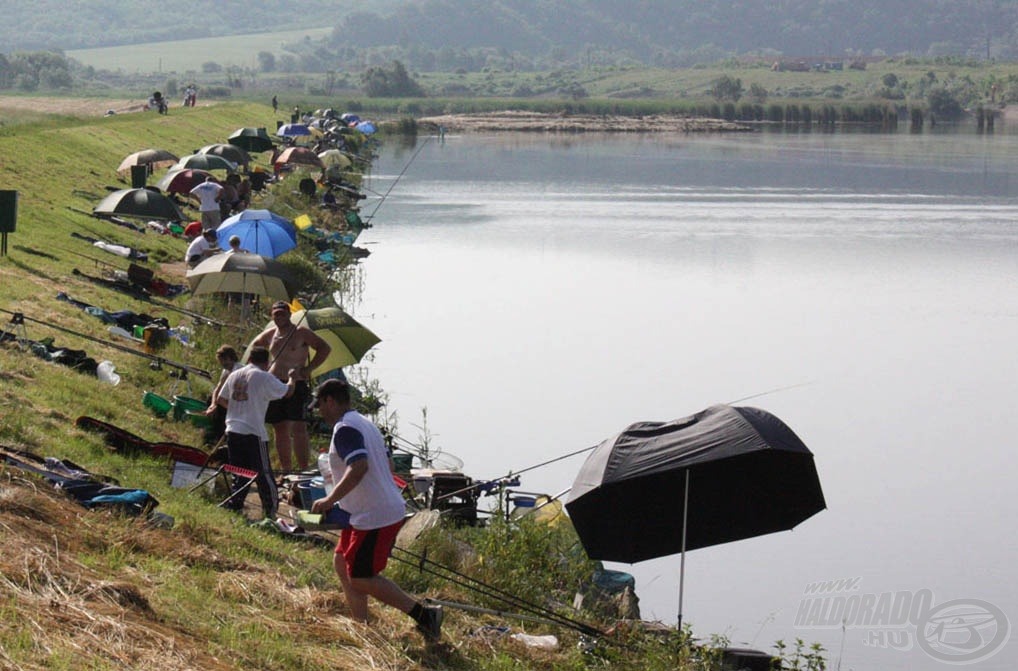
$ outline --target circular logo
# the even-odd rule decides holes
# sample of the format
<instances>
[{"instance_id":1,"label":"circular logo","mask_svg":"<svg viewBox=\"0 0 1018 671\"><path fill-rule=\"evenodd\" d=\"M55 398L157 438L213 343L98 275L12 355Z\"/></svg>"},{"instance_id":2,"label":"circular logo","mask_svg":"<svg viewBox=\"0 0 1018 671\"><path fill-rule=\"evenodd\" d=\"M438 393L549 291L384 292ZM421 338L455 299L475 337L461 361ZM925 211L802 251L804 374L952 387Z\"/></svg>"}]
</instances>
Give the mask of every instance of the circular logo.
<instances>
[{"instance_id":1,"label":"circular logo","mask_svg":"<svg viewBox=\"0 0 1018 671\"><path fill-rule=\"evenodd\" d=\"M998 651L1009 638L1010 624L1004 612L996 606L985 601L973 599L959 599L945 602L929 609L916 626L917 642L920 648L934 659L952 664L968 664L990 657Z\"/></svg>"}]
</instances>

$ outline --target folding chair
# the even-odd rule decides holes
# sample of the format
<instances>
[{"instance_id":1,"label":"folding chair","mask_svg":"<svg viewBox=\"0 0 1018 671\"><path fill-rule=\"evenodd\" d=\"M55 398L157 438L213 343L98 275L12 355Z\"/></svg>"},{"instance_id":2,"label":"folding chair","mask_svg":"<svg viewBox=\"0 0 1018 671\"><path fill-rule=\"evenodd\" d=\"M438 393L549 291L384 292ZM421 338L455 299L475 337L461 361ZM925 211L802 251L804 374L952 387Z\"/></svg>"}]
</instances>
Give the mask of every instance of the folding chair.
<instances>
[{"instance_id":1,"label":"folding chair","mask_svg":"<svg viewBox=\"0 0 1018 671\"><path fill-rule=\"evenodd\" d=\"M257 471L228 464L221 464L210 476L196 483L188 492L192 492L202 487L220 475L232 475L246 480L239 489L234 492L231 486L231 495L216 505L223 506L235 495L248 490L255 481L259 475Z\"/></svg>"}]
</instances>

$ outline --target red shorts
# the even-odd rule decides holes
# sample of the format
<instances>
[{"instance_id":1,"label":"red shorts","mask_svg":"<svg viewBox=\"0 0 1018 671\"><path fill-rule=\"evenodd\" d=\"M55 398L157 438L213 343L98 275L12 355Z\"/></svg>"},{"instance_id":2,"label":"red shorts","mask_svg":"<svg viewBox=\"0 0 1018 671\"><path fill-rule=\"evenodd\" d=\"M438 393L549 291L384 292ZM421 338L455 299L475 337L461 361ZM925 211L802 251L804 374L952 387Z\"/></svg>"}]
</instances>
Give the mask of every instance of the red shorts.
<instances>
[{"instance_id":1,"label":"red shorts","mask_svg":"<svg viewBox=\"0 0 1018 671\"><path fill-rule=\"evenodd\" d=\"M370 578L380 573L385 567L398 533L403 523L403 519L396 523L379 529L369 530L360 530L349 527L342 530L335 552L342 555L345 561L348 575L352 578Z\"/></svg>"}]
</instances>

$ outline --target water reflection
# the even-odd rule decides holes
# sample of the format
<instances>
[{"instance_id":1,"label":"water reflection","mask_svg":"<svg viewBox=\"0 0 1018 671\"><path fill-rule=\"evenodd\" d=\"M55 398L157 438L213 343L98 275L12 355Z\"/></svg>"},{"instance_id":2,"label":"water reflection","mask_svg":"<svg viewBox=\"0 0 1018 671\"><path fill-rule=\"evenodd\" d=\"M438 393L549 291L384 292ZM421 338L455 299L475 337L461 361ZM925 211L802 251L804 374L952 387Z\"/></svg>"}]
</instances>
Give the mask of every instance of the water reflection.
<instances>
[{"instance_id":1,"label":"water reflection","mask_svg":"<svg viewBox=\"0 0 1018 671\"><path fill-rule=\"evenodd\" d=\"M635 137L452 136L430 144L406 167L416 148L385 149L370 186L381 193L405 167L407 171L362 241L372 245L359 317L384 339L371 363L411 439L425 405L435 439L477 477L496 477L596 443L634 421L675 419L712 404L801 384L751 401L785 419L814 451L830 508L795 531L698 551L688 556L685 616L700 634L719 633L765 648L778 638L817 640L838 651L841 632L794 628L794 616L806 583L860 575L865 592L930 589L938 599L983 598L1018 618L1018 589L1009 577L1018 542L1001 521L1018 514L1010 449L1018 422L1009 405L1018 394L1018 291L1015 135L893 133ZM665 559L634 566L644 617L674 621L678 561ZM905 652L864 646L865 630L846 635L844 669L941 668L918 648ZM568 486L580 464L575 460L527 474L526 489L557 492ZM990 662L1015 666L1013 645Z\"/></svg>"}]
</instances>

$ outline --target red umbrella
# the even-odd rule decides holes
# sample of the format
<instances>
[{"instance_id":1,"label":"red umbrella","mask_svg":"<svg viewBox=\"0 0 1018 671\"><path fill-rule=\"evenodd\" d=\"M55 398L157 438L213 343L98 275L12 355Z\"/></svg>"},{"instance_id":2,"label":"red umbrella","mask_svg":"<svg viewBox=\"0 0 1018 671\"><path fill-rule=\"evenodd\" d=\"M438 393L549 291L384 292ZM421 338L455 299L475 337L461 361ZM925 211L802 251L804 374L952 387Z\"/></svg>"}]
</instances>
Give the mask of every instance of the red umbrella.
<instances>
[{"instance_id":1,"label":"red umbrella","mask_svg":"<svg viewBox=\"0 0 1018 671\"><path fill-rule=\"evenodd\" d=\"M305 147L289 147L281 152L274 162L275 165L289 164L294 165L300 165L320 168L324 168L323 162L313 150Z\"/></svg>"},{"instance_id":2,"label":"red umbrella","mask_svg":"<svg viewBox=\"0 0 1018 671\"><path fill-rule=\"evenodd\" d=\"M175 169L168 172L156 185L160 190L169 193L175 193L187 196L193 188L199 184L205 182L207 178L213 175L206 171L198 169ZM216 182L220 181L213 178Z\"/></svg>"}]
</instances>

